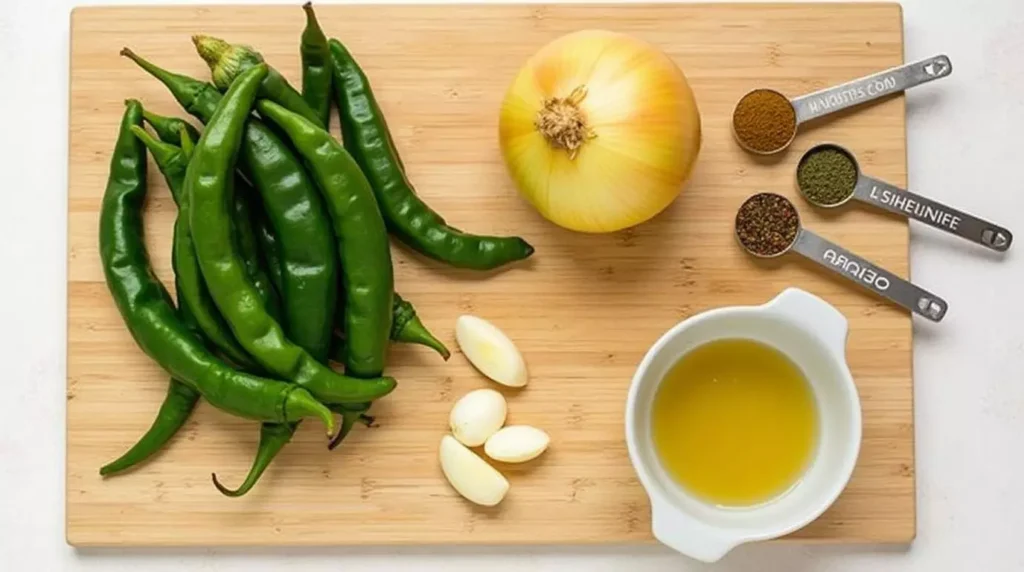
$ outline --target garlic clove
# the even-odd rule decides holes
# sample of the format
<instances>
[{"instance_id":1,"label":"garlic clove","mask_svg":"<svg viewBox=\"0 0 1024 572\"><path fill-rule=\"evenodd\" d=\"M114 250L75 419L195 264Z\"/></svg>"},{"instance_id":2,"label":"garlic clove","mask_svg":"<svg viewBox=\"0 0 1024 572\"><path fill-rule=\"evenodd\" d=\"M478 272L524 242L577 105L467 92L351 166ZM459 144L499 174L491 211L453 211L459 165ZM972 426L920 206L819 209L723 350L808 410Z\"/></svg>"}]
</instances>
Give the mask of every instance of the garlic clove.
<instances>
[{"instance_id":1,"label":"garlic clove","mask_svg":"<svg viewBox=\"0 0 1024 572\"><path fill-rule=\"evenodd\" d=\"M508 480L500 473L480 457L457 441L453 436L445 435L441 441L439 455L442 470L447 480L458 493L473 503L484 506L495 506L501 502L510 488Z\"/></svg>"},{"instance_id":2,"label":"garlic clove","mask_svg":"<svg viewBox=\"0 0 1024 572\"><path fill-rule=\"evenodd\" d=\"M481 445L504 425L507 415L507 404L503 395L492 389L478 389L468 393L458 400L452 408L449 421L451 430L456 439L466 446L473 447Z\"/></svg>"},{"instance_id":3,"label":"garlic clove","mask_svg":"<svg viewBox=\"0 0 1024 572\"><path fill-rule=\"evenodd\" d=\"M464 354L476 369L489 378L501 384L512 387L522 387L527 384L528 374L524 359L512 341L498 328L484 319L470 315L462 315L456 321L456 340Z\"/></svg>"},{"instance_id":4,"label":"garlic clove","mask_svg":"<svg viewBox=\"0 0 1024 572\"><path fill-rule=\"evenodd\" d=\"M548 447L550 443L550 436L545 432L535 427L524 425L504 427L486 440L484 450L488 457L498 461L513 463L521 463L535 458L542 454Z\"/></svg>"}]
</instances>

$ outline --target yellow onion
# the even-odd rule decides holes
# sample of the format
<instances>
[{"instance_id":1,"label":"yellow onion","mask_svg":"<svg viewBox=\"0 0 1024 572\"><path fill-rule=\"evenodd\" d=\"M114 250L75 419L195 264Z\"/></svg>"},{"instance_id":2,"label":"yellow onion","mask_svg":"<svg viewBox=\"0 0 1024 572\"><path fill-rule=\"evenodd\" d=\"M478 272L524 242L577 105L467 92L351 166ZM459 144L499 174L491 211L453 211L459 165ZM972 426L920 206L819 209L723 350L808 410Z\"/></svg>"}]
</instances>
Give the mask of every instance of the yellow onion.
<instances>
[{"instance_id":1,"label":"yellow onion","mask_svg":"<svg viewBox=\"0 0 1024 572\"><path fill-rule=\"evenodd\" d=\"M666 54L644 41L622 34L600 30L586 30L565 35L548 44L526 62L503 99L499 124L500 144L505 163L521 194L546 218L563 227L584 232L609 232L640 224L662 211L677 197L691 173L701 145L700 115L685 75Z\"/></svg>"}]
</instances>

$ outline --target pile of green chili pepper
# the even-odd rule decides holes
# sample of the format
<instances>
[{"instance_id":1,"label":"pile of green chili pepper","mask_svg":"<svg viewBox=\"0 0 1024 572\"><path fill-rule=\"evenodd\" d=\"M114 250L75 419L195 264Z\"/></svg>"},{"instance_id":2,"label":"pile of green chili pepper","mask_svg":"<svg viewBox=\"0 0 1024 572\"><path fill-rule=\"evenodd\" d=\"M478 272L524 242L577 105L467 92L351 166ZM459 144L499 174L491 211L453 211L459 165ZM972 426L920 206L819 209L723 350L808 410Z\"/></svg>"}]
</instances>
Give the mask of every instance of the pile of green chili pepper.
<instances>
[{"instance_id":1,"label":"pile of green chili pepper","mask_svg":"<svg viewBox=\"0 0 1024 572\"><path fill-rule=\"evenodd\" d=\"M296 90L252 48L200 34L192 38L200 57L210 66L213 83L166 71L124 47L121 53L166 86L183 109L204 125L202 130L184 119L153 114L135 100L128 100L116 139L100 216L100 251L107 285L136 344L171 375L167 394L149 430L119 458L100 468L101 475L117 475L149 459L175 436L201 398L227 413L261 422L258 449L249 472L238 489L229 489L212 476L215 487L226 496L241 496L250 490L293 435L303 418L316 417L326 425L333 450L358 422L371 426L370 406L396 389L396 381L385 375L389 344L394 341L426 345L448 360L449 350L423 324L412 305L396 293L388 233L416 251L454 267L488 270L530 257L534 249L521 238L473 235L451 227L415 194L365 74L342 43L325 35L309 2L303 6L306 24L299 42L302 71L301 90ZM172 258L177 304L153 274L143 236L147 152L162 173L179 212L173 229ZM336 101L343 133L343 143L328 133L332 98ZM341 416L340 429L335 433L335 413ZM343 375L331 367L332 362L345 368Z\"/></svg>"}]
</instances>

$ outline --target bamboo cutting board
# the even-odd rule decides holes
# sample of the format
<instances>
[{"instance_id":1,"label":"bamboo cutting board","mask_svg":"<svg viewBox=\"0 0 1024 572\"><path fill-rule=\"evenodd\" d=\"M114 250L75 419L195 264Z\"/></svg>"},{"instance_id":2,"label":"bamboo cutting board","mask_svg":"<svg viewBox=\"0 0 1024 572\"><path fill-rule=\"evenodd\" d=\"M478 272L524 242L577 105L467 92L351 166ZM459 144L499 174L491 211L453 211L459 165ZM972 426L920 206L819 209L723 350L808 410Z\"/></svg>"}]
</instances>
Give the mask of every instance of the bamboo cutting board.
<instances>
[{"instance_id":1,"label":"bamboo cutting board","mask_svg":"<svg viewBox=\"0 0 1024 572\"><path fill-rule=\"evenodd\" d=\"M123 45L173 71L208 77L188 38L200 32L255 46L298 86L298 38L305 19L298 6L81 8L72 13L70 115L67 442L67 539L72 545L246 545L600 543L651 541L648 502L627 459L623 426L624 399L632 373L649 345L679 320L719 305L762 303L793 284L833 302L850 320L848 356L864 405L864 439L860 461L849 487L829 512L793 537L801 540L907 542L916 534L910 317L872 296L790 257L772 266L755 263L734 244L730 223L743 198L758 190L782 191L803 207L794 190L793 171L801 152L820 140L838 140L856 153L865 171L897 184L906 183L904 101L900 96L801 132L791 150L776 161L756 161L732 142L728 122L733 104L748 89L769 85L793 96L902 63L902 17L898 4L818 5L654 5L318 6L324 29L347 42L371 78L407 168L421 195L456 225L477 232L521 234L538 248L532 262L491 275L452 271L395 247L396 288L416 305L425 322L454 349L453 321L464 312L495 321L518 343L530 366L531 384L523 391L507 391L511 422L537 425L550 432L554 445L543 457L527 465L502 467L513 487L498 509L475 509L448 488L435 458L452 402L471 389L496 386L479 376L457 351L448 364L424 348L394 347L389 372L401 381L398 391L373 407L380 427L356 430L341 449L328 454L318 423L307 423L250 496L225 499L209 483L214 470L230 486L240 482L256 446L257 424L231 418L203 404L163 454L135 472L103 481L97 469L127 448L147 428L165 392L167 378L133 343L107 292L97 252L98 212L123 99L136 96L157 113L183 114L163 87L117 54ZM693 86L702 114L704 145L692 182L668 211L637 229L601 236L575 234L547 224L518 197L503 168L496 143L497 110L504 90L523 61L546 42L566 32L595 26L633 34L660 46L678 62ZM827 218L802 207L805 225L904 276L908 274L908 233L905 221L855 207ZM174 207L155 167L151 166L146 238L157 273L170 285L169 256Z\"/></svg>"}]
</instances>

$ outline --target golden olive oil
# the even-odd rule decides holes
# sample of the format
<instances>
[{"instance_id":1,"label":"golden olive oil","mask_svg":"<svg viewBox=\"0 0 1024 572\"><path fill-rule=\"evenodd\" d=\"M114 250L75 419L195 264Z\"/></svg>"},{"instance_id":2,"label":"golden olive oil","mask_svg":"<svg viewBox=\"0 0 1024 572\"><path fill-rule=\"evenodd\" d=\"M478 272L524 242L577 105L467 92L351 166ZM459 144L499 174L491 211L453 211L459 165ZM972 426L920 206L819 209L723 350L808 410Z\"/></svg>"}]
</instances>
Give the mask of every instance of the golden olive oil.
<instances>
[{"instance_id":1,"label":"golden olive oil","mask_svg":"<svg viewBox=\"0 0 1024 572\"><path fill-rule=\"evenodd\" d=\"M722 339L699 346L686 354L672 367L660 384L652 406L652 435L657 454L668 474L693 495L713 504L725 506L749 506L767 501L787 491L798 481L812 458L817 444L818 416L813 393L801 370L785 355L766 344L746 339Z\"/></svg>"}]
</instances>

